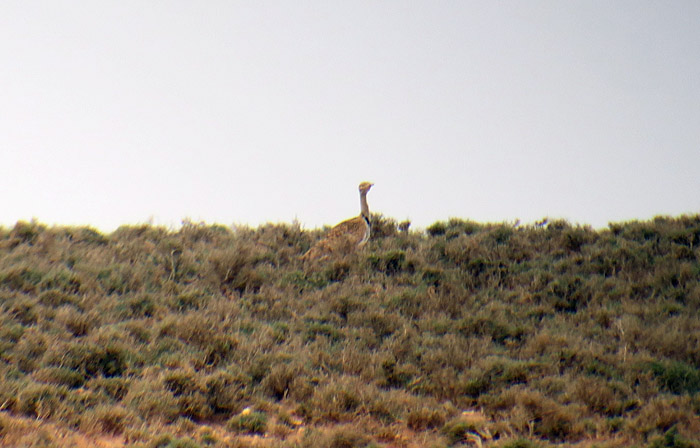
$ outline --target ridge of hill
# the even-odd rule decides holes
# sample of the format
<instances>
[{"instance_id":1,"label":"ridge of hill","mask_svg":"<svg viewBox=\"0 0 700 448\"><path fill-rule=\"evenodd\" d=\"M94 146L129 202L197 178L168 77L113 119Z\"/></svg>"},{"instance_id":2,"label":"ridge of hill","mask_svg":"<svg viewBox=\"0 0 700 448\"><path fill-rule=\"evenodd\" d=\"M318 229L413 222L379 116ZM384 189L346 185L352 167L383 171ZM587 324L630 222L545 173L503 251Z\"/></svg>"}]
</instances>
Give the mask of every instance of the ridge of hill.
<instances>
[{"instance_id":1,"label":"ridge of hill","mask_svg":"<svg viewBox=\"0 0 700 448\"><path fill-rule=\"evenodd\" d=\"M642 222L616 223L601 231L557 220L525 226L450 219L416 233L386 217L373 215L373 236L364 251L307 267L298 259L321 235L321 230L303 231L298 225L270 224L254 228L236 228L187 222L177 231L145 225L123 227L104 235L89 227L48 227L37 222L23 222L0 230L0 437L3 446L62 446L62 440L87 440L97 446L186 447L441 447L456 446L545 447L554 444L607 447L630 446L700 447L700 216L662 217Z\"/></svg>"}]
</instances>

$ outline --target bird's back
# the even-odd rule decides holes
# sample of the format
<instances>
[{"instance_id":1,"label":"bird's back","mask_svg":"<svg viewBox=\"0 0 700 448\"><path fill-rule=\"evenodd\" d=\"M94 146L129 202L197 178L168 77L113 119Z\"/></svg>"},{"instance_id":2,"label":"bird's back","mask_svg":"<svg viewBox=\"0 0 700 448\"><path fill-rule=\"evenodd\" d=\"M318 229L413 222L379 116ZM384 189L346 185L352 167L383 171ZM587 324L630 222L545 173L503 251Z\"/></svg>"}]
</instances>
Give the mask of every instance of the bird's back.
<instances>
[{"instance_id":1,"label":"bird's back","mask_svg":"<svg viewBox=\"0 0 700 448\"><path fill-rule=\"evenodd\" d=\"M333 240L337 241L342 240L349 240L354 245L360 245L365 243L369 237L370 228L369 221L363 216L358 216L342 222L333 227L329 232L325 238L327 240Z\"/></svg>"},{"instance_id":2,"label":"bird's back","mask_svg":"<svg viewBox=\"0 0 700 448\"><path fill-rule=\"evenodd\" d=\"M321 240L305 254L304 259L315 259L335 253L345 253L350 252L362 246L368 241L370 234L370 224L368 219L361 215L342 222L333 227L323 239Z\"/></svg>"}]
</instances>

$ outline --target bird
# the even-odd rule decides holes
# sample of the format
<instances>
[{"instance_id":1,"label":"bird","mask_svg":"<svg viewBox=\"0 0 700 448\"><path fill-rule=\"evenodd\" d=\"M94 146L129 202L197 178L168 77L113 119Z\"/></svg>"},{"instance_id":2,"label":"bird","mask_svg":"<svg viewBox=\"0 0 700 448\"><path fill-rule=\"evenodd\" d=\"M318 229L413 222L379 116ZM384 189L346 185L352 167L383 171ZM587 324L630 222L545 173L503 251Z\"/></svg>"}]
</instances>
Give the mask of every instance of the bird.
<instances>
[{"instance_id":1,"label":"bird","mask_svg":"<svg viewBox=\"0 0 700 448\"><path fill-rule=\"evenodd\" d=\"M359 216L343 221L331 228L325 237L319 241L300 258L305 261L320 260L327 258L332 254L349 253L354 251L364 246L370 238L371 228L370 214L366 196L368 192L374 184L370 182L363 182L359 184L361 212Z\"/></svg>"}]
</instances>

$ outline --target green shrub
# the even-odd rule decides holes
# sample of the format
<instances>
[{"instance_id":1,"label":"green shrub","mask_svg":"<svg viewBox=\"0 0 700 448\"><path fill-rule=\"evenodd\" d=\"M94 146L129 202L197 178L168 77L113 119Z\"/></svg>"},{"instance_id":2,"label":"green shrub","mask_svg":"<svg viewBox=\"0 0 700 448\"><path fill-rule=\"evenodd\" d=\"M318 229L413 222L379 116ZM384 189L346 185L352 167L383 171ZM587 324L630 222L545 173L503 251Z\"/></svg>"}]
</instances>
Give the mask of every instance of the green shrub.
<instances>
[{"instance_id":1,"label":"green shrub","mask_svg":"<svg viewBox=\"0 0 700 448\"><path fill-rule=\"evenodd\" d=\"M515 232L514 228L509 225L503 224L497 226L490 230L489 237L497 244L506 244L514 234Z\"/></svg>"},{"instance_id":2,"label":"green shrub","mask_svg":"<svg viewBox=\"0 0 700 448\"><path fill-rule=\"evenodd\" d=\"M129 354L126 348L116 345L101 346L96 344L71 343L63 350L54 352L49 356L48 360L49 365L68 368L79 373L87 378L101 376L108 377L119 377L124 373L127 367L126 362Z\"/></svg>"},{"instance_id":3,"label":"green shrub","mask_svg":"<svg viewBox=\"0 0 700 448\"><path fill-rule=\"evenodd\" d=\"M42 418L48 418L57 414L62 406L68 395L68 389L63 386L44 385L34 384L30 383L20 391L17 399L15 411L31 417Z\"/></svg>"},{"instance_id":4,"label":"green shrub","mask_svg":"<svg viewBox=\"0 0 700 448\"><path fill-rule=\"evenodd\" d=\"M70 305L77 306L80 300L75 295L64 292L58 289L49 289L41 293L38 298L38 302L43 305L51 307L56 308L60 307L64 305Z\"/></svg>"},{"instance_id":5,"label":"green shrub","mask_svg":"<svg viewBox=\"0 0 700 448\"><path fill-rule=\"evenodd\" d=\"M165 434L157 437L153 440L146 446L149 448L201 448L201 445L200 445L190 438L186 437L180 438Z\"/></svg>"},{"instance_id":6,"label":"green shrub","mask_svg":"<svg viewBox=\"0 0 700 448\"><path fill-rule=\"evenodd\" d=\"M325 287L332 283L341 282L349 276L351 269L351 265L346 259L332 260L327 267L323 269L319 276L314 276L312 283L320 288Z\"/></svg>"},{"instance_id":7,"label":"green shrub","mask_svg":"<svg viewBox=\"0 0 700 448\"><path fill-rule=\"evenodd\" d=\"M22 372L31 372L39 365L40 357L46 352L48 345L46 336L33 328L24 332L14 348L10 357L13 364Z\"/></svg>"},{"instance_id":8,"label":"green shrub","mask_svg":"<svg viewBox=\"0 0 700 448\"><path fill-rule=\"evenodd\" d=\"M147 295L140 295L126 298L120 302L117 308L123 319L153 317L156 310L156 305L154 300L151 296L146 294Z\"/></svg>"},{"instance_id":9,"label":"green shrub","mask_svg":"<svg viewBox=\"0 0 700 448\"><path fill-rule=\"evenodd\" d=\"M166 448L202 448L199 444L193 440L187 437L175 439Z\"/></svg>"},{"instance_id":10,"label":"green shrub","mask_svg":"<svg viewBox=\"0 0 700 448\"><path fill-rule=\"evenodd\" d=\"M592 242L593 238L593 231L589 228L585 228L578 227L574 228L569 228L563 231L562 236L562 245L565 250L573 252L580 252L583 246Z\"/></svg>"},{"instance_id":11,"label":"green shrub","mask_svg":"<svg viewBox=\"0 0 700 448\"><path fill-rule=\"evenodd\" d=\"M62 385L74 389L82 386L85 383L83 375L71 369L63 367L45 367L34 372L33 377L37 382L58 385Z\"/></svg>"},{"instance_id":12,"label":"green shrub","mask_svg":"<svg viewBox=\"0 0 700 448\"><path fill-rule=\"evenodd\" d=\"M469 435L478 435L478 428L472 423L458 420L448 422L441 427L441 432L446 436L450 445L453 445L459 442L466 442Z\"/></svg>"},{"instance_id":13,"label":"green shrub","mask_svg":"<svg viewBox=\"0 0 700 448\"><path fill-rule=\"evenodd\" d=\"M690 421L693 417L692 402L688 396L660 395L652 398L648 401L644 403L636 413L634 419L630 422L629 429L634 431L646 439L650 436L657 434L663 434L675 426L679 429L687 429L692 426Z\"/></svg>"},{"instance_id":14,"label":"green shrub","mask_svg":"<svg viewBox=\"0 0 700 448\"><path fill-rule=\"evenodd\" d=\"M75 336L78 337L87 335L91 330L100 325L100 318L93 312L85 313L74 307L66 304L58 309L55 317L56 321L64 325L67 330Z\"/></svg>"},{"instance_id":15,"label":"green shrub","mask_svg":"<svg viewBox=\"0 0 700 448\"><path fill-rule=\"evenodd\" d=\"M574 313L586 305L590 300L590 294L584 286L585 281L581 276L575 275L564 275L549 284L548 292L555 310L559 312Z\"/></svg>"},{"instance_id":16,"label":"green shrub","mask_svg":"<svg viewBox=\"0 0 700 448\"><path fill-rule=\"evenodd\" d=\"M385 387L398 388L403 388L412 380L416 372L414 370L398 364L395 358L391 357L382 361L381 366L381 372L383 376L383 381L379 384Z\"/></svg>"},{"instance_id":17,"label":"green shrub","mask_svg":"<svg viewBox=\"0 0 700 448\"><path fill-rule=\"evenodd\" d=\"M614 417L606 419L606 429L611 433L616 433L624 429L625 425L625 419L621 417Z\"/></svg>"},{"instance_id":18,"label":"green shrub","mask_svg":"<svg viewBox=\"0 0 700 448\"><path fill-rule=\"evenodd\" d=\"M244 410L244 412L228 420L226 425L229 430L240 433L261 434L265 434L267 426L267 416L265 413L256 411L250 411Z\"/></svg>"},{"instance_id":19,"label":"green shrub","mask_svg":"<svg viewBox=\"0 0 700 448\"><path fill-rule=\"evenodd\" d=\"M188 291L178 295L171 301L171 308L179 312L184 312L192 310L198 310L205 304L208 295L202 291Z\"/></svg>"},{"instance_id":20,"label":"green shrub","mask_svg":"<svg viewBox=\"0 0 700 448\"><path fill-rule=\"evenodd\" d=\"M311 321L306 323L305 328L306 326L305 337L306 341L313 341L319 336L327 337L332 342L338 342L344 338L343 333L331 324Z\"/></svg>"},{"instance_id":21,"label":"green shrub","mask_svg":"<svg viewBox=\"0 0 700 448\"><path fill-rule=\"evenodd\" d=\"M51 271L40 280L39 287L42 290L55 290L67 294L73 295L79 293L81 285L81 281L79 277L70 271L62 269Z\"/></svg>"},{"instance_id":22,"label":"green shrub","mask_svg":"<svg viewBox=\"0 0 700 448\"><path fill-rule=\"evenodd\" d=\"M387 252L378 256L376 255L370 255L368 259L370 266L373 270L378 271L390 276L397 274L405 270L409 270L410 266L406 261L406 252L399 250Z\"/></svg>"},{"instance_id":23,"label":"green shrub","mask_svg":"<svg viewBox=\"0 0 700 448\"><path fill-rule=\"evenodd\" d=\"M359 382L356 378L348 377L343 377L316 389L313 394L313 398L311 402L317 417L330 422L336 422L349 421L357 410L368 405L372 398L372 394L377 394L376 388Z\"/></svg>"},{"instance_id":24,"label":"green shrub","mask_svg":"<svg viewBox=\"0 0 700 448\"><path fill-rule=\"evenodd\" d=\"M542 446L528 439L518 439L517 440L506 442L501 448L538 448Z\"/></svg>"},{"instance_id":25,"label":"green shrub","mask_svg":"<svg viewBox=\"0 0 700 448\"><path fill-rule=\"evenodd\" d=\"M136 272L135 267L127 264L115 264L104 268L98 273L97 278L101 285L104 292L109 295L113 294L122 295L132 292L138 292L142 285L140 275Z\"/></svg>"},{"instance_id":26,"label":"green shrub","mask_svg":"<svg viewBox=\"0 0 700 448\"><path fill-rule=\"evenodd\" d=\"M700 391L700 371L689 365L678 361L664 363L660 362L652 362L648 364L648 367L655 376L663 389L678 395L685 393L693 394Z\"/></svg>"},{"instance_id":27,"label":"green shrub","mask_svg":"<svg viewBox=\"0 0 700 448\"><path fill-rule=\"evenodd\" d=\"M443 409L433 409L425 407L422 407L409 411L406 417L406 423L409 428L415 431L423 431L427 429L432 429L442 427L444 426L447 418L446 413Z\"/></svg>"},{"instance_id":28,"label":"green shrub","mask_svg":"<svg viewBox=\"0 0 700 448\"><path fill-rule=\"evenodd\" d=\"M128 391L121 401L127 408L132 410L145 421L149 421L154 420L167 423L173 423L180 415L180 410L177 400L170 391L164 389L162 380L158 378L134 379L128 389Z\"/></svg>"},{"instance_id":29,"label":"green shrub","mask_svg":"<svg viewBox=\"0 0 700 448\"><path fill-rule=\"evenodd\" d=\"M116 401L120 401L125 397L129 390L130 380L125 378L115 377L105 378L107 377L96 377L87 382L86 386L91 390L103 393L108 397Z\"/></svg>"},{"instance_id":30,"label":"green shrub","mask_svg":"<svg viewBox=\"0 0 700 448\"><path fill-rule=\"evenodd\" d=\"M427 233L431 236L435 237L436 236L444 235L446 233L447 227L446 223L442 222L435 222L426 228Z\"/></svg>"},{"instance_id":31,"label":"green shrub","mask_svg":"<svg viewBox=\"0 0 700 448\"><path fill-rule=\"evenodd\" d=\"M698 444L688 441L679 435L676 426L674 426L667 431L666 431L664 435L656 438L649 444L649 448L694 448L698 446Z\"/></svg>"},{"instance_id":32,"label":"green shrub","mask_svg":"<svg viewBox=\"0 0 700 448\"><path fill-rule=\"evenodd\" d=\"M328 437L325 445L329 448L364 448L370 446L372 440L362 432L351 428L340 428L332 431Z\"/></svg>"},{"instance_id":33,"label":"green shrub","mask_svg":"<svg viewBox=\"0 0 700 448\"><path fill-rule=\"evenodd\" d=\"M211 417L213 412L208 402L206 392L203 387L199 384L199 379L194 372L179 370L166 373L163 379L164 388L172 394L176 401L179 415L198 420L202 420Z\"/></svg>"},{"instance_id":34,"label":"green shrub","mask_svg":"<svg viewBox=\"0 0 700 448\"><path fill-rule=\"evenodd\" d=\"M194 372L178 370L179 371L172 371L165 374L163 381L165 388L174 394L174 396L187 395L191 395L199 391L199 389Z\"/></svg>"},{"instance_id":35,"label":"green shrub","mask_svg":"<svg viewBox=\"0 0 700 448\"><path fill-rule=\"evenodd\" d=\"M522 340L527 333L526 329L520 326L515 326L511 324L506 316L495 316L476 315L461 320L458 325L459 332L466 336L490 336L497 344L504 344L508 341L512 341L516 342Z\"/></svg>"},{"instance_id":36,"label":"green shrub","mask_svg":"<svg viewBox=\"0 0 700 448\"><path fill-rule=\"evenodd\" d=\"M298 367L286 364L279 364L272 367L268 374L264 378L261 383L263 390L270 396L277 400L281 400L287 396L295 380L301 371Z\"/></svg>"},{"instance_id":37,"label":"green shrub","mask_svg":"<svg viewBox=\"0 0 700 448\"><path fill-rule=\"evenodd\" d=\"M224 334L218 334L211 338L202 348L204 355L204 365L211 367L215 367L229 360L239 345L238 339L231 335L223 333Z\"/></svg>"},{"instance_id":38,"label":"green shrub","mask_svg":"<svg viewBox=\"0 0 700 448\"><path fill-rule=\"evenodd\" d=\"M97 406L93 409L91 409L81 415L81 419L80 426L83 431L90 432L96 431L108 434L121 434L132 423L134 416L122 406L102 405Z\"/></svg>"},{"instance_id":39,"label":"green shrub","mask_svg":"<svg viewBox=\"0 0 700 448\"><path fill-rule=\"evenodd\" d=\"M164 448L168 447L173 440L172 436L168 434L164 434L156 437L148 444L148 448Z\"/></svg>"},{"instance_id":40,"label":"green shrub","mask_svg":"<svg viewBox=\"0 0 700 448\"><path fill-rule=\"evenodd\" d=\"M152 339L152 329L148 320L145 319L141 320L134 320L126 321L123 325L124 331L125 329L127 333L137 344L148 344Z\"/></svg>"},{"instance_id":41,"label":"green shrub","mask_svg":"<svg viewBox=\"0 0 700 448\"><path fill-rule=\"evenodd\" d=\"M377 239L382 239L395 236L397 233L398 228L397 224L395 220L376 213L372 213L370 219L371 219L372 233L372 238L376 240Z\"/></svg>"},{"instance_id":42,"label":"green shrub","mask_svg":"<svg viewBox=\"0 0 700 448\"><path fill-rule=\"evenodd\" d=\"M207 404L215 415L229 415L234 412L239 412L248 396L249 391L245 388L250 380L242 374L237 375L229 372L219 370L214 373L204 378L203 389Z\"/></svg>"},{"instance_id":43,"label":"green shrub","mask_svg":"<svg viewBox=\"0 0 700 448\"><path fill-rule=\"evenodd\" d=\"M35 243L41 233L46 230L46 226L38 223L33 220L30 222L22 221L18 221L10 233L10 238L16 240L18 244L24 243L31 244Z\"/></svg>"}]
</instances>

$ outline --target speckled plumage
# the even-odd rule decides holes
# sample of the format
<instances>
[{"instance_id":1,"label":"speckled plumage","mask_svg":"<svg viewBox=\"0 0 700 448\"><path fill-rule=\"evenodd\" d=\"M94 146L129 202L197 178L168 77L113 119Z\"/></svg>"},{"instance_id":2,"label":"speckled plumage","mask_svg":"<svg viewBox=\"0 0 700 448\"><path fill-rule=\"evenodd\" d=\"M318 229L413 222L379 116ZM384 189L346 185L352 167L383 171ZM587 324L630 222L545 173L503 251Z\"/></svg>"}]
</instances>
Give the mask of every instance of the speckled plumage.
<instances>
[{"instance_id":1,"label":"speckled plumage","mask_svg":"<svg viewBox=\"0 0 700 448\"><path fill-rule=\"evenodd\" d=\"M363 246L369 239L371 232L370 218L369 211L366 199L366 195L373 184L368 182L363 182L359 186L361 205L361 215L344 221L338 224L331 229L324 238L319 241L307 252L302 257L303 260L316 260L325 258L333 254L344 254L352 252Z\"/></svg>"}]
</instances>

